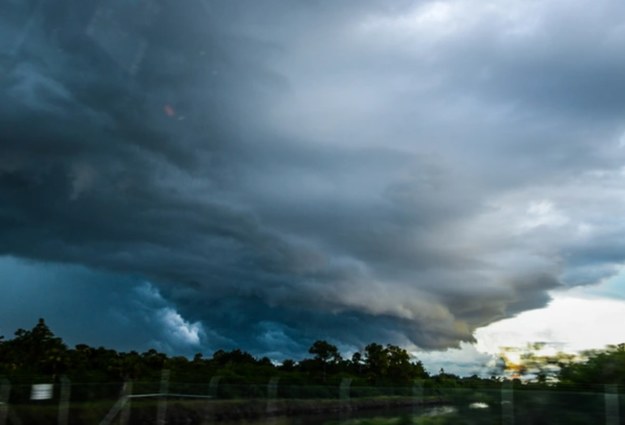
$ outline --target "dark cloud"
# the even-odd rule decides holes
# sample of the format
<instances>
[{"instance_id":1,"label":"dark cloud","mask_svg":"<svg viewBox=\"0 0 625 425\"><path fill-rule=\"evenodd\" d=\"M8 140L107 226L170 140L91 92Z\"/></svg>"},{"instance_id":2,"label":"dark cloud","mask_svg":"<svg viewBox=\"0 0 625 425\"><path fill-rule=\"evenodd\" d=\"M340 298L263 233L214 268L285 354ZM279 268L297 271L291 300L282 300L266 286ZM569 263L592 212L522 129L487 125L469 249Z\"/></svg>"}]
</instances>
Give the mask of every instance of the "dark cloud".
<instances>
[{"instance_id":1,"label":"dark cloud","mask_svg":"<svg viewBox=\"0 0 625 425\"><path fill-rule=\"evenodd\" d=\"M129 315L127 321L152 324L151 341L167 349L242 347L262 354L297 356L316 338L325 338L351 350L375 340L436 349L472 340L474 328L546 303L553 288L592 283L612 273L623 258L617 254L621 225L601 219L604 207L618 215L623 150L619 148L622 102L617 94L623 83L620 56L615 54L625 38L612 13L597 14L581 36L572 31L584 14L578 9L565 13L549 1L542 6L515 2L505 9L468 0L456 2L292 2L127 0L66 2L5 2L0 12L0 254L46 262L73 264L129 278L124 298L119 310L145 311L148 321ZM622 6L605 1L604 11L619 10ZM92 284L94 294L107 289L107 283ZM54 283L60 293L69 289Z\"/></svg>"},{"instance_id":2,"label":"dark cloud","mask_svg":"<svg viewBox=\"0 0 625 425\"><path fill-rule=\"evenodd\" d=\"M28 262L5 256L0 261L3 277L0 287L3 299L3 308L0 314L0 335L10 338L17 328L31 329L39 316L44 317L54 331L70 345L85 343L95 346L115 347L122 350L137 350L142 351L155 347L169 352L191 355L206 348L205 341L217 342L210 331L205 331L201 324L185 321L176 310L175 306L163 299L154 287L135 276L124 276L90 270L80 266L74 266Z\"/></svg>"}]
</instances>

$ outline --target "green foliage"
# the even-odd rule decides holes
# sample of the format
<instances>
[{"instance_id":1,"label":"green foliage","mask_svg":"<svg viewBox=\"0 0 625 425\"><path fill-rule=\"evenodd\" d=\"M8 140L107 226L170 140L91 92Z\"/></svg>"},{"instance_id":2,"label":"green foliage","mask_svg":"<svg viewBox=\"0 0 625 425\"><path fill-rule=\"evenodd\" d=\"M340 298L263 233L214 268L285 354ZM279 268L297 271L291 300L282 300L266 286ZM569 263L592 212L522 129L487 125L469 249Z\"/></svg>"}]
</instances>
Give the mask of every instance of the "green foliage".
<instances>
[{"instance_id":1,"label":"green foliage","mask_svg":"<svg viewBox=\"0 0 625 425\"><path fill-rule=\"evenodd\" d=\"M373 343L365 346L365 367L370 383L392 383L404 385L408 385L416 379L422 378L426 378L428 375L420 361L415 363L411 362L409 353L404 349L390 344L385 347L377 343Z\"/></svg>"},{"instance_id":2,"label":"green foliage","mask_svg":"<svg viewBox=\"0 0 625 425\"><path fill-rule=\"evenodd\" d=\"M585 353L586 361L582 363L573 363L563 364L559 374L560 386L565 386L569 385L593 387L598 385L607 384L617 384L621 386L625 386L625 344L620 344L615 346L609 346L606 350L600 351L590 351Z\"/></svg>"},{"instance_id":3,"label":"green foliage","mask_svg":"<svg viewBox=\"0 0 625 425\"><path fill-rule=\"evenodd\" d=\"M325 363L331 362L336 363L340 362L342 359L337 347L327 342L328 341L318 340L313 343L309 350L309 353L315 355L314 359L320 362Z\"/></svg>"},{"instance_id":4,"label":"green foliage","mask_svg":"<svg viewBox=\"0 0 625 425\"><path fill-rule=\"evenodd\" d=\"M499 418L502 378L459 377L441 370L437 375L429 376L420 361L415 361L406 350L396 346L371 343L348 359L343 359L337 347L323 340L315 341L308 352L314 357L296 361L288 358L276 366L267 357L259 358L239 349L228 351L218 350L209 358L198 352L192 359L181 356L169 356L156 350L120 352L102 347L97 348L82 344L70 349L49 328L41 318L32 330L18 329L13 339L0 338L0 373L16 384L57 380L62 375L66 375L74 382L84 384L84 390L71 395L76 400L95 400L118 395L120 381L133 380L137 391L151 392L158 391L158 382L163 369L170 369L172 385L176 385L175 391L199 394L208 392L211 378L220 377L214 396L225 399L253 399L267 397L270 378L279 378L278 398L313 400L317 403L329 402L338 397L339 384L346 378L351 380L350 397L365 400L374 400L413 397L418 393L423 401L450 403L458 407L457 411L436 416L408 416L358 420L353 425L448 424L469 424L498 423L486 421L485 412L468 409L469 402L481 401L491 406L495 418ZM548 357L529 353L523 357L528 373L549 371L551 380L537 379L532 382L513 381L516 420L520 423L538 423L556 410L560 414L550 424L592 423L593 418L602 415L604 384L616 384L625 388L625 343L604 350L585 353L584 361L574 362L572 357L560 354ZM28 400L28 394L19 388L30 388L17 385L11 397L17 401ZM577 411L571 412L569 406L575 406Z\"/></svg>"},{"instance_id":5,"label":"green foliage","mask_svg":"<svg viewBox=\"0 0 625 425\"><path fill-rule=\"evenodd\" d=\"M354 397L374 397L382 395L411 395L414 381L421 379L423 388L433 388L450 384L456 379L443 375L429 379L421 362L413 360L407 351L397 346L373 343L366 346L363 353L354 353L349 360L343 359L337 347L324 340L315 341L308 350L313 357L295 361L287 358L281 365L275 365L266 357L260 359L239 349L230 351L218 350L210 358L198 353L191 359L181 356L170 356L153 349L140 353L135 351L121 352L103 347L95 348L82 343L70 349L48 327L42 318L32 330L19 329L12 340L0 339L0 373L15 382L28 382L41 379L54 380L65 374L74 382L103 384L131 380L138 382L158 382L162 369L170 369L172 381L206 386L212 377L220 377L219 397L263 397L267 390L267 383L271 377L280 377L280 396L307 398L333 398L337 396L337 388L344 378L351 379L351 392Z\"/></svg>"},{"instance_id":6,"label":"green foliage","mask_svg":"<svg viewBox=\"0 0 625 425\"><path fill-rule=\"evenodd\" d=\"M54 336L43 319L39 319L37 325L30 331L19 329L15 332L15 337L11 340L0 343L0 366L5 374L19 371L23 373L55 376L65 371L68 365L67 348L60 338Z\"/></svg>"}]
</instances>

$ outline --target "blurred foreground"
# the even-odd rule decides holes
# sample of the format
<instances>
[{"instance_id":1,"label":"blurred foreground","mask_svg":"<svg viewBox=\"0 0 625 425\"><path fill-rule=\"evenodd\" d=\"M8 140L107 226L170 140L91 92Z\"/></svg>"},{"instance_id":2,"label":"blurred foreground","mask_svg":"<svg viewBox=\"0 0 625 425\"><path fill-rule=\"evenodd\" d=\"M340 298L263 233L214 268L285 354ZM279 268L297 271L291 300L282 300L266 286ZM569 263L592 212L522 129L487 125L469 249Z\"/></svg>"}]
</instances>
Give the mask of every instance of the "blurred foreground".
<instances>
[{"instance_id":1,"label":"blurred foreground","mask_svg":"<svg viewBox=\"0 0 625 425\"><path fill-rule=\"evenodd\" d=\"M79 345L70 350L41 320L31 331L19 329L12 340L0 340L0 425L39 424L79 425L86 424L209 424L213 423L302 424L336 423L355 424L542 424L601 424L614 425L624 423L625 344L576 357L558 355L542 356L529 352L522 354L522 364L502 364L501 375L488 377L460 377L440 371L438 375L430 375L400 347L372 343L348 360L342 358L336 347L324 341L316 341L309 350L313 357L296 362L286 359L278 366L267 358L258 359L240 350L215 352L210 359L198 354L191 360L184 357L170 357L156 351L121 353L114 350Z\"/></svg>"}]
</instances>

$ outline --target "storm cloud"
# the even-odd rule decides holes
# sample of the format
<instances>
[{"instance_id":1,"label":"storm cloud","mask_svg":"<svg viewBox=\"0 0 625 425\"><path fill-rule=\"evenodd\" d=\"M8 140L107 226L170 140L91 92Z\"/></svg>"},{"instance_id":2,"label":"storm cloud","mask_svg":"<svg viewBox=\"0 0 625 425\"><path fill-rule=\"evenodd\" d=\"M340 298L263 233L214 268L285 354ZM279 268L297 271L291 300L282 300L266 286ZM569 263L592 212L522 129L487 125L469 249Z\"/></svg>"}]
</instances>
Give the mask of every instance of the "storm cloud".
<instances>
[{"instance_id":1,"label":"storm cloud","mask_svg":"<svg viewBox=\"0 0 625 425\"><path fill-rule=\"evenodd\" d=\"M596 283L617 272L624 260L624 227L625 81L625 6L616 1L601 1L594 7L550 1L217 1L121 0L109 1L6 1L0 14L0 254L45 263L64 263L130 279L127 297L142 302L166 349L176 349L174 340L195 347L239 347L277 357L304 352L313 339L326 338L349 350L375 340L433 350L472 341L475 328L546 304L551 290ZM50 283L48 291L68 290ZM106 291L100 282L93 291Z\"/></svg>"}]
</instances>

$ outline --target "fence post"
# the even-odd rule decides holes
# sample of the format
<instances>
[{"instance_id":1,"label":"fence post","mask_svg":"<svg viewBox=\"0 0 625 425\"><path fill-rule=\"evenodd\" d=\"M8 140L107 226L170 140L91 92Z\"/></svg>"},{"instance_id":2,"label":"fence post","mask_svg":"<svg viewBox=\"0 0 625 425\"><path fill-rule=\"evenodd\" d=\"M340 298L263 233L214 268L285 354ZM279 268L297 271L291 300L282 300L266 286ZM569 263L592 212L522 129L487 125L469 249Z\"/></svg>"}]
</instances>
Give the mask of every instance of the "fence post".
<instances>
[{"instance_id":1,"label":"fence post","mask_svg":"<svg viewBox=\"0 0 625 425\"><path fill-rule=\"evenodd\" d=\"M350 400L350 388L352 380L351 378L343 378L341 381L339 389L339 397L341 401L346 402Z\"/></svg>"},{"instance_id":2,"label":"fence post","mask_svg":"<svg viewBox=\"0 0 625 425\"><path fill-rule=\"evenodd\" d=\"M125 382L122 391L122 396L125 400L120 415L120 425L127 425L129 422L131 410L131 397L133 389L133 382L129 380Z\"/></svg>"},{"instance_id":3,"label":"fence post","mask_svg":"<svg viewBox=\"0 0 625 425\"><path fill-rule=\"evenodd\" d=\"M618 389L618 385L614 384L605 384L605 407L606 425L619 425L619 406Z\"/></svg>"},{"instance_id":4,"label":"fence post","mask_svg":"<svg viewBox=\"0 0 625 425\"><path fill-rule=\"evenodd\" d=\"M413 412L416 413L418 409L422 407L424 403L424 397L423 380L419 379L414 381L412 389L413 401Z\"/></svg>"},{"instance_id":5,"label":"fence post","mask_svg":"<svg viewBox=\"0 0 625 425\"><path fill-rule=\"evenodd\" d=\"M71 389L71 382L66 376L62 376L60 379L61 386L60 391L60 396L58 418L58 425L67 425L68 423Z\"/></svg>"},{"instance_id":6,"label":"fence post","mask_svg":"<svg viewBox=\"0 0 625 425\"><path fill-rule=\"evenodd\" d=\"M213 398L217 398L218 394L218 389L219 383L221 379L221 376L213 376L210 381L209 384L209 395L213 397Z\"/></svg>"},{"instance_id":7,"label":"fence post","mask_svg":"<svg viewBox=\"0 0 625 425\"><path fill-rule=\"evenodd\" d=\"M349 415L350 405L350 390L352 379L350 378L342 378L339 388L340 407L341 417L342 420L346 420Z\"/></svg>"},{"instance_id":8,"label":"fence post","mask_svg":"<svg viewBox=\"0 0 625 425\"><path fill-rule=\"evenodd\" d=\"M215 423L216 411L216 407L214 402L208 401L206 404L206 408L204 411L204 422L202 422L202 425L209 425ZM219 388L219 381L221 381L221 376L213 376L208 384L208 394L214 401L217 397Z\"/></svg>"},{"instance_id":9,"label":"fence post","mask_svg":"<svg viewBox=\"0 0 625 425\"><path fill-rule=\"evenodd\" d=\"M266 412L269 416L273 414L278 410L276 398L277 399L279 377L272 377L269 381L267 388L267 402Z\"/></svg>"},{"instance_id":10,"label":"fence post","mask_svg":"<svg viewBox=\"0 0 625 425\"><path fill-rule=\"evenodd\" d=\"M0 378L0 425L5 425L7 420L9 405L9 398L10 394L11 386L10 382L4 378Z\"/></svg>"},{"instance_id":11,"label":"fence post","mask_svg":"<svg viewBox=\"0 0 625 425\"><path fill-rule=\"evenodd\" d=\"M156 425L165 425L166 421L167 405L167 396L169 389L170 370L164 369L161 375L160 392L161 396L159 398Z\"/></svg>"},{"instance_id":12,"label":"fence post","mask_svg":"<svg viewBox=\"0 0 625 425\"><path fill-rule=\"evenodd\" d=\"M209 400L205 405L204 416L204 420L201 425L209 425L215 423L215 418L216 414L215 409L215 403ZM220 376L213 376L209 382L209 395L212 399L216 399L218 394L218 385L221 378Z\"/></svg>"},{"instance_id":13,"label":"fence post","mask_svg":"<svg viewBox=\"0 0 625 425\"><path fill-rule=\"evenodd\" d=\"M132 391L132 381L126 381L123 386L118 400L115 404L100 423L100 425L110 425L113 421L116 416L121 412L121 417L120 421L121 425L125 425L128 420L129 411L130 407L130 395Z\"/></svg>"},{"instance_id":14,"label":"fence post","mask_svg":"<svg viewBox=\"0 0 625 425\"><path fill-rule=\"evenodd\" d=\"M513 384L513 380L506 380L502 382L501 398L502 420L502 425L514 425L514 403Z\"/></svg>"}]
</instances>

